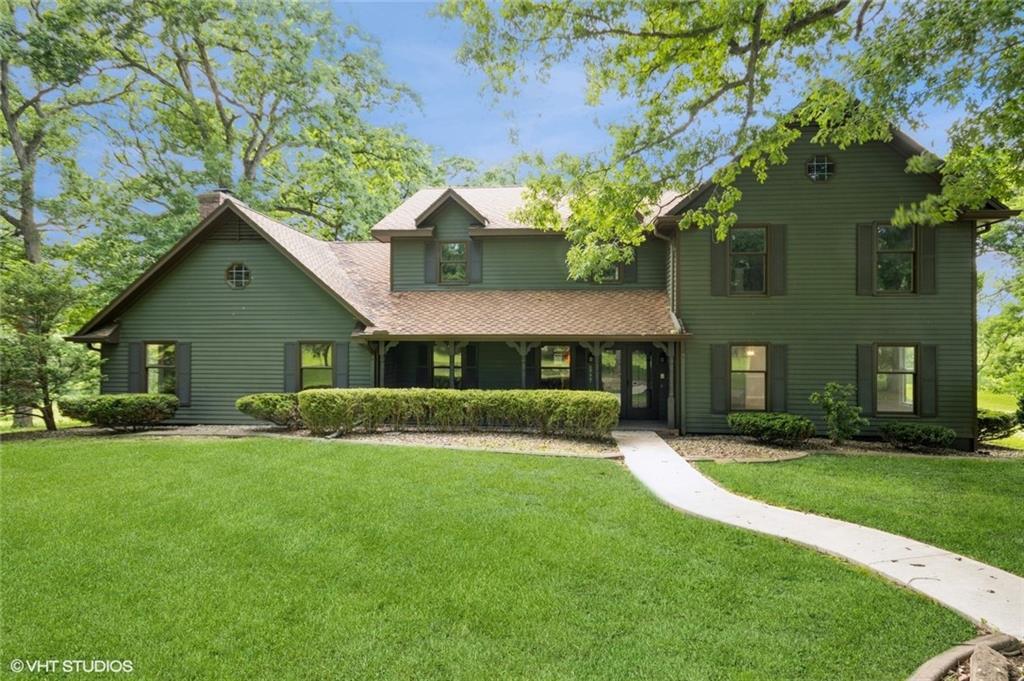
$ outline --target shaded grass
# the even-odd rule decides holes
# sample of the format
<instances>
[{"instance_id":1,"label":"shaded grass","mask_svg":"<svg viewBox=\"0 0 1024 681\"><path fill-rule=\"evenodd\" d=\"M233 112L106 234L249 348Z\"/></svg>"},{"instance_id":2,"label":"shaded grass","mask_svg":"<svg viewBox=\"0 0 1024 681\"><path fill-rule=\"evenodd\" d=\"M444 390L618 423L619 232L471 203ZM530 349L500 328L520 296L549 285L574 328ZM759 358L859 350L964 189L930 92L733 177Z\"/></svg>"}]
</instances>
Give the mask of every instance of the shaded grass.
<instances>
[{"instance_id":1,"label":"shaded grass","mask_svg":"<svg viewBox=\"0 0 1024 681\"><path fill-rule=\"evenodd\" d=\"M1012 395L996 393L988 391L978 390L978 408L1006 412L1015 412L1017 408L1016 398ZM1009 437L991 441L992 444L1024 450L1024 432L1019 431Z\"/></svg>"},{"instance_id":2,"label":"shaded grass","mask_svg":"<svg viewBox=\"0 0 1024 681\"><path fill-rule=\"evenodd\" d=\"M615 462L269 439L209 440L118 438L37 441L4 445L2 457L2 658L128 658L134 661L134 678L515 678L832 679L903 678L925 659L973 633L968 623L938 605L833 559L782 542L680 514L662 506Z\"/></svg>"},{"instance_id":3,"label":"shaded grass","mask_svg":"<svg viewBox=\"0 0 1024 681\"><path fill-rule=\"evenodd\" d=\"M783 506L821 514L897 533L981 560L1024 576L1024 506L1020 502L1024 485L1024 460L991 460L981 459L817 454L800 460L764 465L731 465L699 464L700 470L735 492Z\"/></svg>"}]
</instances>

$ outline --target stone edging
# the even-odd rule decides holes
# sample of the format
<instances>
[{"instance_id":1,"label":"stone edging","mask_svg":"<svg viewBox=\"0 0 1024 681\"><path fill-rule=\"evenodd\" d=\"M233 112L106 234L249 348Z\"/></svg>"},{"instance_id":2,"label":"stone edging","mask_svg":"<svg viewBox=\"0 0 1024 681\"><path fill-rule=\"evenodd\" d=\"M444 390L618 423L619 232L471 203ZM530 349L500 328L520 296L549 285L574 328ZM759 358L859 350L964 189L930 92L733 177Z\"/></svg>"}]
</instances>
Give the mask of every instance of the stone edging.
<instances>
[{"instance_id":1,"label":"stone edging","mask_svg":"<svg viewBox=\"0 0 1024 681\"><path fill-rule=\"evenodd\" d=\"M955 668L972 654L976 645L984 644L998 651L1012 649L1017 646L1017 640L1005 634L996 633L980 636L955 646L923 663L906 681L942 681L948 672Z\"/></svg>"}]
</instances>

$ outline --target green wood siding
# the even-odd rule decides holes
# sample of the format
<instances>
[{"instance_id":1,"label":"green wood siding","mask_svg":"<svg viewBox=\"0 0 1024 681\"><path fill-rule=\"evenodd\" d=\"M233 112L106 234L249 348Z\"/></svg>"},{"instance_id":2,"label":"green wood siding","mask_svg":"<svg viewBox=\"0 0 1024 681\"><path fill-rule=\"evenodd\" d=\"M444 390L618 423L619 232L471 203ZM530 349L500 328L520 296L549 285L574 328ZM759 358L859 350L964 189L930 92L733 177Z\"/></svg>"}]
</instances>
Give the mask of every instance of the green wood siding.
<instances>
[{"instance_id":1,"label":"green wood siding","mask_svg":"<svg viewBox=\"0 0 1024 681\"><path fill-rule=\"evenodd\" d=\"M744 193L737 209L740 223L774 223L787 225L787 294L764 297L710 296L710 233L688 230L678 233L679 270L677 312L693 337L685 343L685 428L690 432L727 432L725 416L711 413L711 346L716 343L751 342L788 345L788 411L809 416L822 428L819 410L808 402L809 394L831 380L856 385L857 344L881 342L936 344L938 355L938 416L920 420L954 427L962 438L971 438L975 406L973 353L974 237L970 225L949 225L936 229L936 293L932 295L856 296L856 224L888 219L898 204L920 199L937 186L930 177L906 174L904 160L886 144L876 143L844 150L824 149L836 162L836 176L827 183L813 183L804 176L804 161L823 149L804 140L791 147L787 166L773 169L763 186L745 176L737 183Z\"/></svg>"},{"instance_id":2,"label":"green wood siding","mask_svg":"<svg viewBox=\"0 0 1024 681\"><path fill-rule=\"evenodd\" d=\"M283 390L284 342L303 340L327 340L347 343L355 322L351 315L333 298L269 244L257 238L229 238L237 220L231 217L134 303L121 317L120 342L109 351L109 359L103 367L103 392L127 391L128 349L132 341L165 340L191 343L192 406L178 410L175 422L230 423L252 422L234 408L234 400L246 393ZM350 386L369 386L372 382L372 358L364 346L350 343L349 360ZM244 262L252 271L252 285L240 291L227 287L223 271L233 262Z\"/></svg>"},{"instance_id":3,"label":"green wood siding","mask_svg":"<svg viewBox=\"0 0 1024 681\"><path fill-rule=\"evenodd\" d=\"M478 284L458 285L471 288L494 289L546 289L591 288L595 286L614 286L634 288L663 288L665 284L665 242L653 239L638 248L637 282L628 284L597 284L569 280L565 258L569 245L565 240L555 236L538 234L537 236L482 237L482 281ZM392 284L394 290L435 289L451 289L451 285L442 286L424 281L424 241L419 239L403 239L399 237L391 241ZM435 238L440 241L468 240L468 230L474 219L456 204L450 203L436 213L432 222L435 228Z\"/></svg>"}]
</instances>

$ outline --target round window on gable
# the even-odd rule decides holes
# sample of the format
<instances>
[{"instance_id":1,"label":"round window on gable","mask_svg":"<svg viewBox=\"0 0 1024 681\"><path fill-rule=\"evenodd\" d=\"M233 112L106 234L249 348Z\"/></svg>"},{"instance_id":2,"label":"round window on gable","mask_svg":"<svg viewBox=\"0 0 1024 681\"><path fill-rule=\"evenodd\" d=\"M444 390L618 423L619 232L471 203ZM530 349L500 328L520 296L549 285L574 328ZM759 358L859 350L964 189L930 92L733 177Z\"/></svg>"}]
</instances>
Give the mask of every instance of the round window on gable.
<instances>
[{"instance_id":1,"label":"round window on gable","mask_svg":"<svg viewBox=\"0 0 1024 681\"><path fill-rule=\"evenodd\" d=\"M833 177L835 173L835 162L828 156L826 155L815 156L807 161L806 168L807 175L813 182L823 182L827 181Z\"/></svg>"},{"instance_id":2,"label":"round window on gable","mask_svg":"<svg viewBox=\"0 0 1024 681\"><path fill-rule=\"evenodd\" d=\"M251 282L251 272L245 264L241 263L233 263L227 269L225 273L225 279L228 286L235 289L239 289L247 287Z\"/></svg>"}]
</instances>

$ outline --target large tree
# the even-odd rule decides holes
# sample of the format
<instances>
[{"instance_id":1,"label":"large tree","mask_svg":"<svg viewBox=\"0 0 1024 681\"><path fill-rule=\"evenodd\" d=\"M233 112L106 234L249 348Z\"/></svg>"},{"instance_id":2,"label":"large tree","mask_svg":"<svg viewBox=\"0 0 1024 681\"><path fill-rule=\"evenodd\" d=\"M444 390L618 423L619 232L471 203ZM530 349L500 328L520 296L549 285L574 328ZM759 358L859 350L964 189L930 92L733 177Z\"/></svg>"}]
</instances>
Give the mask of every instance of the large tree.
<instances>
[{"instance_id":1,"label":"large tree","mask_svg":"<svg viewBox=\"0 0 1024 681\"><path fill-rule=\"evenodd\" d=\"M938 0L888 5L881 0L800 0L724 3L651 0L600 0L583 4L570 0L527 0L495 6L482 0L445 0L439 11L464 23L467 31L460 57L482 68L497 93L512 92L525 77L543 77L559 63L581 63L586 70L590 102L613 96L632 102L634 114L607 127L608 146L583 156L560 155L547 160L546 172L531 182L532 199L523 214L538 226L564 231L573 244L569 258L572 275L587 276L625 257L653 225L634 219L659 203L692 190L702 179L713 178L716 188L707 204L684 215L681 226L714 227L722 234L736 220L732 209L741 195L732 183L740 171L750 171L762 180L774 165L786 161L786 149L805 125L817 126L816 139L845 145L890 137L890 121L913 125L927 106L955 106L964 113L951 129L951 149L944 162L925 154L908 162L912 171L943 171L942 192L903 208L893 218L899 224L948 221L961 208L977 208L991 196L1012 196L1020 186L1024 156L1024 75L1024 8L1008 0ZM563 200L571 205L572 217L564 221L556 208Z\"/></svg>"}]
</instances>

